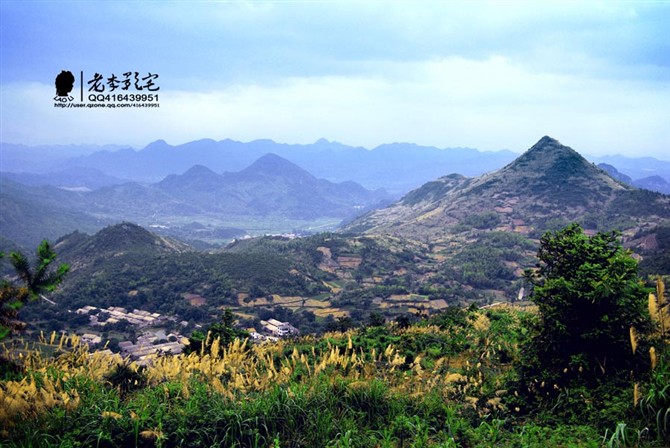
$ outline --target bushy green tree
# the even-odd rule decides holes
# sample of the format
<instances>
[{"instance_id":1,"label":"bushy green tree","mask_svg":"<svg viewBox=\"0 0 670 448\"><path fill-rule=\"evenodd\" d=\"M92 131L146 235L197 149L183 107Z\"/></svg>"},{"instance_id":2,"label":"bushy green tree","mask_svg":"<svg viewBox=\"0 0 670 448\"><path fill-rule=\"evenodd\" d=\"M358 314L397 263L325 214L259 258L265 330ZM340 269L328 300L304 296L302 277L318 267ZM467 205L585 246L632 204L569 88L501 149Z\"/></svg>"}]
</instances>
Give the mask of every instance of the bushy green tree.
<instances>
[{"instance_id":1,"label":"bushy green tree","mask_svg":"<svg viewBox=\"0 0 670 448\"><path fill-rule=\"evenodd\" d=\"M194 331L189 339L189 344L185 351L189 353L192 352L199 352L205 343L205 351L209 351L211 345L214 340L219 339L220 347L226 347L237 338L241 339L245 339L249 337L249 333L245 330L240 329L235 326L235 316L229 308L226 308L220 322L214 323L204 332L198 330Z\"/></svg>"},{"instance_id":2,"label":"bushy green tree","mask_svg":"<svg viewBox=\"0 0 670 448\"><path fill-rule=\"evenodd\" d=\"M541 322L531 346L526 352L525 375L538 381L546 381L555 391L572 382L586 385L598 383L600 379L621 374L629 375L635 364L630 344L630 326L642 331L648 324L646 305L647 291L637 273L637 261L621 246L617 232L586 235L578 224L572 224L562 230L545 233L540 242L538 270L532 272L528 271L526 276L533 284L531 299L538 306Z\"/></svg>"},{"instance_id":3,"label":"bushy green tree","mask_svg":"<svg viewBox=\"0 0 670 448\"><path fill-rule=\"evenodd\" d=\"M372 311L369 315L367 325L371 327L381 327L385 326L386 322L385 316L381 313L377 311Z\"/></svg>"},{"instance_id":4,"label":"bushy green tree","mask_svg":"<svg viewBox=\"0 0 670 448\"><path fill-rule=\"evenodd\" d=\"M18 285L7 280L0 281L0 340L7 336L13 331L23 328L24 324L17 319L19 310L26 302L40 298L45 298L44 294L53 291L63 280L70 268L68 264L61 264L54 269L53 264L56 259L56 255L48 241L44 239L37 248L36 259L33 267L25 255L20 252L11 252L8 257L20 281ZM0 258L4 258L4 254L0 252Z\"/></svg>"}]
</instances>

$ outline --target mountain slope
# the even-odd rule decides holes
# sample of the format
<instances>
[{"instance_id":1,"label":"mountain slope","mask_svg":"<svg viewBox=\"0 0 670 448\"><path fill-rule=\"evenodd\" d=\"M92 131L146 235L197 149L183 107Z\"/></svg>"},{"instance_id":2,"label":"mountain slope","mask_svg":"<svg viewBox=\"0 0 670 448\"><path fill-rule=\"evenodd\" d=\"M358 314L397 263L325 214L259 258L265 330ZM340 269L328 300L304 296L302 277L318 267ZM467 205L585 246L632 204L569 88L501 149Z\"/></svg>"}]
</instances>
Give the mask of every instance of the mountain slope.
<instances>
[{"instance_id":1,"label":"mountain slope","mask_svg":"<svg viewBox=\"0 0 670 448\"><path fill-rule=\"evenodd\" d=\"M83 191L92 190L106 186L116 185L128 182L128 181L106 175L105 173L97 169L93 168L70 167L65 169L42 174L26 173L12 173L6 172L0 173L1 176L22 184L34 186L39 186L50 185L66 189Z\"/></svg>"},{"instance_id":2,"label":"mountain slope","mask_svg":"<svg viewBox=\"0 0 670 448\"><path fill-rule=\"evenodd\" d=\"M60 261L68 263L73 267L53 299L71 310L88 305L101 306L122 306L179 315L182 319L210 320L210 315L219 315L221 306L239 306L237 291L256 292L264 297L268 293L287 295L319 294L327 290L320 280L311 279L300 272L314 272L315 261L304 255L271 251L235 253L223 252L198 253L189 246L150 232L139 226L126 222L107 227L92 235L75 232L61 238L53 245ZM206 298L206 305L198 310L183 299L186 294L199 294Z\"/></svg>"},{"instance_id":3,"label":"mountain slope","mask_svg":"<svg viewBox=\"0 0 670 448\"><path fill-rule=\"evenodd\" d=\"M597 166L607 173L613 178L622 182L629 185L633 185L633 181L631 177L625 174L620 172L617 168L611 165L604 163L599 163Z\"/></svg>"},{"instance_id":4,"label":"mountain slope","mask_svg":"<svg viewBox=\"0 0 670 448\"><path fill-rule=\"evenodd\" d=\"M344 219L349 219L389 198L384 191L369 191L354 182L334 183L316 177L289 161L273 154L266 154L241 172L218 174L203 165L193 166L181 175L171 175L156 184L143 184L132 182L104 187L91 191L69 191L51 186L30 186L18 184L1 177L2 189L0 199L3 205L0 228L6 238L29 247L35 245L43 238L55 238L75 230L92 232L107 224L127 220L151 226L163 232L189 241L201 239L216 243L229 239L232 234L239 236L245 233L281 233L307 227L319 219L318 225L334 227ZM29 223L30 233L23 230Z\"/></svg>"},{"instance_id":5,"label":"mountain slope","mask_svg":"<svg viewBox=\"0 0 670 448\"><path fill-rule=\"evenodd\" d=\"M153 186L158 189L192 205L205 209L222 213L244 215L281 216L293 219L314 219L325 216L346 218L353 215L363 208L371 206L388 196L383 192L371 192L352 182L337 184L317 178L305 170L285 159L274 154L266 154L240 172L217 174L203 166L194 166L181 175L171 175Z\"/></svg>"},{"instance_id":6,"label":"mountain slope","mask_svg":"<svg viewBox=\"0 0 670 448\"><path fill-rule=\"evenodd\" d=\"M537 234L558 224L579 220L589 229L608 229L619 227L624 230L649 222L653 223L655 215L663 219L670 218L670 198L656 193L639 191L614 179L602 170L590 163L575 151L550 137L544 137L513 162L499 170L474 178L468 178L458 175L449 175L428 183L408 194L392 206L371 212L348 225L346 231L389 234L427 240L439 239L468 227L484 229L513 230L527 234Z\"/></svg>"},{"instance_id":7,"label":"mountain slope","mask_svg":"<svg viewBox=\"0 0 670 448\"><path fill-rule=\"evenodd\" d=\"M172 194L184 190L203 191L208 191L219 188L223 184L223 180L221 176L210 169L202 165L195 165L181 175L172 174L154 185L164 191Z\"/></svg>"},{"instance_id":8,"label":"mountain slope","mask_svg":"<svg viewBox=\"0 0 670 448\"><path fill-rule=\"evenodd\" d=\"M633 185L639 188L643 188L648 190L660 192L666 194L670 194L670 183L660 176L657 175L653 176L647 177L633 181Z\"/></svg>"},{"instance_id":9,"label":"mountain slope","mask_svg":"<svg viewBox=\"0 0 670 448\"><path fill-rule=\"evenodd\" d=\"M77 232L62 237L53 246L63 260L74 262L80 266L94 260L107 259L120 256L129 252L159 254L174 254L187 252L193 250L190 246L172 239L157 235L150 232L138 225L128 222L107 226L92 236Z\"/></svg>"},{"instance_id":10,"label":"mountain slope","mask_svg":"<svg viewBox=\"0 0 670 448\"><path fill-rule=\"evenodd\" d=\"M241 171L232 175L236 180L240 181L244 180L249 181L253 181L283 177L288 181L295 184L312 184L318 179L308 172L295 164L273 153L268 153L258 159L248 167Z\"/></svg>"},{"instance_id":11,"label":"mountain slope","mask_svg":"<svg viewBox=\"0 0 670 448\"><path fill-rule=\"evenodd\" d=\"M37 188L24 186L3 178L0 182L0 235L32 251L35 246L43 239L55 239L76 229L87 232L92 232L109 223L107 220L95 217L70 206L77 200L78 194L59 190L52 187Z\"/></svg>"}]
</instances>

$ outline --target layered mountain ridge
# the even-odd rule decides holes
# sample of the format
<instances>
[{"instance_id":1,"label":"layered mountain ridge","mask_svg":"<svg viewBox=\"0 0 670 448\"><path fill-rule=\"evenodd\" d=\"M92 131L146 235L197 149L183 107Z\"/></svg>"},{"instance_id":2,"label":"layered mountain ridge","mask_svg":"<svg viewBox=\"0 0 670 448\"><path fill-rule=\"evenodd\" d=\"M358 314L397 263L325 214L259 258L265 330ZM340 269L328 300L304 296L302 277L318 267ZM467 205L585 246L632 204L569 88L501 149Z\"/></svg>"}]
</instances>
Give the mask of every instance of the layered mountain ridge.
<instances>
[{"instance_id":1,"label":"layered mountain ridge","mask_svg":"<svg viewBox=\"0 0 670 448\"><path fill-rule=\"evenodd\" d=\"M126 148L104 147L94 152L80 152L77 147L48 151L39 147L43 160L37 159L33 155L38 151L19 145L0 143L0 171L15 173L23 172L42 173L42 179L59 177L48 173L76 166L82 170L95 169L105 172L109 176L147 183L156 183L168 175L184 172L194 165L204 165L216 172L239 172L264 155L271 153L286 159L311 173L316 177L335 182L353 181L370 189L383 188L398 196L450 169L468 175L476 175L500 166L514 158L512 151L483 152L469 148L441 148L421 146L409 143L397 143L385 144L373 149L350 146L337 142L321 139L312 144L285 144L266 139L254 140L246 143L228 139L217 141L210 139L203 139L173 146L162 140L158 140L139 150Z\"/></svg>"},{"instance_id":2,"label":"layered mountain ridge","mask_svg":"<svg viewBox=\"0 0 670 448\"><path fill-rule=\"evenodd\" d=\"M440 239L459 229L465 222L480 228L516 231L527 234L548 229L555 223L577 221L592 229L620 228L624 230L653 221L652 216L670 218L670 198L660 194L637 189L617 180L585 159L580 154L551 137L545 136L513 162L496 171L472 178L454 174L442 177L408 193L399 201L388 207L374 211L353 221L344 230L353 232L382 233L424 240Z\"/></svg>"},{"instance_id":3,"label":"layered mountain ridge","mask_svg":"<svg viewBox=\"0 0 670 448\"><path fill-rule=\"evenodd\" d=\"M225 213L253 215L279 215L294 219L315 219L322 216L339 217L348 217L360 210L388 199L386 192L382 190L370 191L353 182L333 183L329 181L317 178L302 168L279 156L270 153L263 156L240 172L218 174L208 168L201 165L194 166L181 175L172 175L152 186L159 190L203 209Z\"/></svg>"},{"instance_id":4,"label":"layered mountain ridge","mask_svg":"<svg viewBox=\"0 0 670 448\"><path fill-rule=\"evenodd\" d=\"M202 165L193 166L182 174L171 175L154 184L132 182L101 187L92 191L73 191L51 186L30 186L18 184L5 177L1 179L0 202L3 206L3 215L0 219L0 231L7 239L29 247L36 244L42 238L54 239L73 230L94 231L106 224L127 220L162 229L178 229L177 236L187 238L208 238L216 241L245 234L245 225L260 227L255 221L269 222L267 233L279 231L273 225L279 222L288 231L304 222L321 220L332 228L344 219L348 219L372 207L390 202L388 194L382 190L370 191L353 182L334 183L314 176L291 162L273 154L267 154L240 172L227 172L220 174ZM31 232L26 235L20 223L32 222ZM200 223L204 228L193 231L192 223Z\"/></svg>"}]
</instances>

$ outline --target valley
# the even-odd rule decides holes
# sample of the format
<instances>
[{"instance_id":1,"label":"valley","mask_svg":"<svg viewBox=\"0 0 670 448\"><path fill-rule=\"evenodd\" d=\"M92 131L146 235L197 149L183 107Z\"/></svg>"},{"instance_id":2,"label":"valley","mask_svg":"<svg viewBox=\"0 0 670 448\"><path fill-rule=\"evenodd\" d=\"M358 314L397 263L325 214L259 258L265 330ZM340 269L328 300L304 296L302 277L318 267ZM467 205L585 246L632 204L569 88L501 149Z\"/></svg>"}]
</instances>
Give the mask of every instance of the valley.
<instances>
[{"instance_id":1,"label":"valley","mask_svg":"<svg viewBox=\"0 0 670 448\"><path fill-rule=\"evenodd\" d=\"M273 206L268 213L223 221L225 213L215 213L200 222L188 222L193 216L160 215L165 221L142 226L128 222L108 226L93 234L77 232L56 239L54 245L60 259L73 267L54 299L62 306L56 312L45 302L23 311L36 328L51 331L62 325L76 331L78 324L71 311L87 306L117 306L173 316L174 321L187 321L184 334L215 321L225 308L239 316L241 327L257 328L264 319L275 318L289 322L305 334L363 325L372 313L389 321L427 317L449 307L513 302L526 303L531 289L524 274L538 263L535 256L543 233L578 221L588 235L615 230L621 232L621 242L639 258L642 275L667 274L670 243L670 197L636 188L615 179L551 137L544 137L519 158L497 171L470 178L455 173L427 183L389 205L352 218L336 232L326 231L337 223L324 217L300 222L285 216L296 212L289 199L265 201ZM148 191L189 203L189 207L242 208L242 191L274 191L291 198L293 184L312 194L318 184L332 190L336 184L320 181L279 156L267 156L240 173L221 175L199 165L183 174L170 176L151 187L129 184L93 192L99 199L113 191L119 200L104 206L110 211L117 205L128 213L128 193ZM319 203L324 211L338 209L317 196L299 201L302 206ZM138 214L152 202L151 194L134 202ZM281 231L279 235L250 238L253 231L266 234ZM234 241L224 246L215 247L211 241ZM296 224L310 225L311 233ZM235 185L238 193L231 193L229 185ZM171 202L156 201L163 208Z\"/></svg>"},{"instance_id":2,"label":"valley","mask_svg":"<svg viewBox=\"0 0 670 448\"><path fill-rule=\"evenodd\" d=\"M3 381L0 416L0 438L17 428L15 439L34 440L43 433L29 428L33 419L57 437L90 440L87 422L95 422L99 436L113 444L133 446L131 425L143 427L142 446L182 446L181 435L195 427L188 443L287 443L291 446L315 446L327 440L356 440L359 445L403 447L406 440L425 440L425 446L508 446L587 445L606 434L625 416L632 425L651 425L651 419L627 411L640 383L653 391L665 380L644 373L654 369L655 343L665 357L668 336L653 329L668 318L662 279L670 274L670 196L634 187L593 164L553 138L545 137L502 168L473 177L451 174L433 179L393 201L383 190L370 191L352 182L333 183L316 177L277 155L265 155L241 172L219 174L201 165L151 184L128 182L87 191L21 184L2 178L2 250L8 252L32 244L41 232L51 236L53 251L68 270L58 289L20 309L23 332L5 340L0 353ZM588 344L571 343L554 352L548 338L584 338L610 350L606 368ZM21 279L4 263L5 296L23 294L12 286ZM568 270L582 266L556 283L549 283L554 264ZM552 319L566 319L573 323L576 335L555 330ZM655 286L657 297L644 315L640 298ZM568 287L584 290L585 296L556 303ZM244 425L251 419L265 422L248 433ZM660 426L649 432L659 441L666 437ZM565 404L564 390L582 393ZM300 411L294 415L287 404L299 401ZM585 418L595 404L602 412ZM139 420L139 401L148 412ZM630 375L644 378L631 387ZM63 426L62 415L77 423ZM53 372L72 372L60 379Z\"/></svg>"},{"instance_id":3,"label":"valley","mask_svg":"<svg viewBox=\"0 0 670 448\"><path fill-rule=\"evenodd\" d=\"M670 1L200 1L0 1L0 448L668 448L670 443L670 60Z\"/></svg>"},{"instance_id":4,"label":"valley","mask_svg":"<svg viewBox=\"0 0 670 448\"><path fill-rule=\"evenodd\" d=\"M73 269L55 298L64 307L45 319L53 311L43 302L25 311L31 320L50 330L69 320L69 312L84 306L119 306L169 314L194 326L208 324L226 307L243 317L243 325L253 327L273 313L307 333L363 324L371 312L392 320L402 316L426 316L452 306L524 301L529 289L523 273L537 264L535 256L542 234L578 221L590 236L599 231L619 230L624 245L632 250L641 261L642 272L651 275L668 273L667 253L670 224L670 197L636 188L614 178L556 140L545 136L518 158L500 169L472 178L453 173L429 182L392 203L355 216L354 204L386 199L382 191L372 192L350 182L336 184L319 179L278 155L265 155L241 172L218 174L203 166L195 166L180 175L170 175L157 184L128 183L86 192L63 191L52 187L24 187L4 179L4 197L44 204L42 212L64 206L72 216L87 216L81 231L53 238L58 257ZM13 236L24 231L4 217L5 239L24 244L33 240ZM122 216L139 224L111 223ZM327 216L338 214L347 222L334 233L341 219ZM192 296L202 299L196 306L183 298ZM88 229L110 223L96 234ZM56 231L56 218L46 221Z\"/></svg>"},{"instance_id":5,"label":"valley","mask_svg":"<svg viewBox=\"0 0 670 448\"><path fill-rule=\"evenodd\" d=\"M74 230L91 231L121 221L133 221L165 234L175 236L203 248L224 244L236 238L268 234L309 233L324 230L332 230L344 220L349 219L366 210L386 203L391 199L384 190L370 191L351 181L336 184L316 177L281 157L267 153L241 172L218 174L201 165L193 166L182 174L166 176L161 182L149 184L130 182L101 187L94 190L71 188L64 189L52 185L38 186L22 185L2 176L0 198L5 212L0 220L0 230L5 238L25 246L35 245L44 237L54 239ZM32 221L30 232L22 232L19 222Z\"/></svg>"}]
</instances>

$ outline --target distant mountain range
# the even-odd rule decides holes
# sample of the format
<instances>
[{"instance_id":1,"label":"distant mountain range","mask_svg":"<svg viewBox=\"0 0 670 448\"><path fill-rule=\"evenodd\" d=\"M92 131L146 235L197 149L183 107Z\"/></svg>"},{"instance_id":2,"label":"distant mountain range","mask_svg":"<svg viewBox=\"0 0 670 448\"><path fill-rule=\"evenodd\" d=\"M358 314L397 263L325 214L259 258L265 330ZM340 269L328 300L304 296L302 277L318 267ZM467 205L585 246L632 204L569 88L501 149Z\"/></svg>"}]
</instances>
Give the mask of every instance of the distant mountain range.
<instances>
[{"instance_id":1,"label":"distant mountain range","mask_svg":"<svg viewBox=\"0 0 670 448\"><path fill-rule=\"evenodd\" d=\"M598 166L612 176L612 177L625 183L636 187L666 194L670 194L670 182L658 175L651 176L636 180L634 180L629 176L618 171L617 167L604 163L600 163Z\"/></svg>"},{"instance_id":2,"label":"distant mountain range","mask_svg":"<svg viewBox=\"0 0 670 448\"><path fill-rule=\"evenodd\" d=\"M646 157L634 158L618 155L610 156L585 156L590 161L597 164L607 164L615 167L621 172L630 177L634 182L640 180L654 176L659 176L663 178L667 181L670 181L670 161L657 159L652 157Z\"/></svg>"},{"instance_id":3,"label":"distant mountain range","mask_svg":"<svg viewBox=\"0 0 670 448\"><path fill-rule=\"evenodd\" d=\"M298 166L274 154L266 154L240 172L219 175L208 168L200 165L193 167L181 175L170 175L153 187L173 197L188 203L192 207L199 207L204 211L214 211L236 215L265 216L272 215L283 216L293 219L310 220L325 216L334 217L349 217L372 205L377 205L389 198L387 193L382 190L372 192L351 181L337 184L322 179L318 179Z\"/></svg>"},{"instance_id":4,"label":"distant mountain range","mask_svg":"<svg viewBox=\"0 0 670 448\"><path fill-rule=\"evenodd\" d=\"M331 229L341 220L350 220L364 211L388 203L414 189L407 197L419 202L420 196L435 189L464 189L475 181L465 176L478 176L510 163L518 156L511 151L483 152L468 148L441 149L404 143L388 144L369 150L322 139L310 145L289 145L261 139L246 143L229 140L218 141L204 139L173 147L160 139L140 150L122 146L58 145L33 147L0 143L0 203L3 207L0 225L1 236L17 243L31 245L41 237L55 238L74 229L90 232L123 219L134 221L179 238L212 242L218 242L246 234L278 233L308 228L312 231ZM635 159L617 156L591 158L613 177L629 185L666 193L670 192L670 163L650 158ZM613 218L599 209L598 213L588 211L585 219L605 222ZM544 216L539 212L539 220L561 219L558 212ZM516 213L512 223L529 220ZM580 213L566 213L563 220ZM541 202L528 209L543 207ZM576 198L584 195L573 191ZM625 175L616 167L624 167Z\"/></svg>"},{"instance_id":5,"label":"distant mountain range","mask_svg":"<svg viewBox=\"0 0 670 448\"><path fill-rule=\"evenodd\" d=\"M5 143L0 145L1 157L0 171L15 173L36 173L56 177L49 185L61 185L59 171L76 167L83 172L87 169L99 170L110 177L154 184L169 175L184 172L195 165L205 166L215 172L235 172L243 169L265 154L272 153L290 161L318 177L333 182L355 181L369 189L383 188L398 196L433 178L452 172L475 175L497 168L513 159L516 155L510 151L482 152L468 148L441 149L405 143L385 144L371 150L349 146L323 139L309 145L293 145L277 143L271 140L257 140L246 143L226 139L221 141L205 139L174 146L160 139L137 151L126 147L103 147L91 153L89 147L37 147L33 148ZM82 186L92 187L82 178Z\"/></svg>"},{"instance_id":6,"label":"distant mountain range","mask_svg":"<svg viewBox=\"0 0 670 448\"><path fill-rule=\"evenodd\" d=\"M271 140L256 140L244 143L228 139L219 141L204 139L173 146L160 139L139 150L125 146L111 145L102 146L86 145L46 145L33 147L0 142L0 173L11 173L12 180L31 185L48 185L92 189L134 181L142 183L155 183L172 174L182 173L196 165L202 165L217 173L240 171L265 154L273 153L296 164L317 177L334 182L354 181L369 189L383 188L397 197L436 178L452 173L475 176L498 169L516 158L518 154L511 151L482 152L471 148L438 148L405 143L384 144L370 150L321 139L312 144L296 145L277 143ZM670 182L670 161L661 161L650 157L634 158L619 156L586 157L592 162L610 164L634 180L657 176ZM651 181L642 188L655 188L658 182Z\"/></svg>"},{"instance_id":7,"label":"distant mountain range","mask_svg":"<svg viewBox=\"0 0 670 448\"><path fill-rule=\"evenodd\" d=\"M186 239L198 238L219 240L243 235L250 230L242 224L254 220L271 222L306 222L322 219L330 220L332 226L374 207L389 203L389 196L384 190L370 191L353 182L333 183L316 177L294 164L274 154L266 154L240 172L218 174L203 166L193 166L181 175L171 175L157 183L147 185L134 182L102 187L92 191L75 191L49 186L28 186L16 183L4 176L0 180L0 202L4 209L0 221L0 232L5 238L23 245L34 245L42 238L56 238L73 230L94 231L107 224L124 220L135 221ZM238 226L229 223L243 223Z\"/></svg>"},{"instance_id":8,"label":"distant mountain range","mask_svg":"<svg viewBox=\"0 0 670 448\"><path fill-rule=\"evenodd\" d=\"M428 242L452 240L458 233L474 229L512 231L536 238L546 230L554 229L576 220L589 230L623 230L629 239L638 233L670 220L670 197L650 191L637 189L611 177L608 173L590 163L574 150L549 137L544 137L512 163L496 171L472 178L454 174L429 182L405 195L401 200L385 208L375 210L353 221L343 229L348 232L374 234L388 234Z\"/></svg>"},{"instance_id":9,"label":"distant mountain range","mask_svg":"<svg viewBox=\"0 0 670 448\"><path fill-rule=\"evenodd\" d=\"M169 309L184 315L196 311L184 303L183 294L200 294L214 310L221 306L237 307L252 316L258 311L252 303L257 297L266 306L280 307L279 302L315 306L352 313L374 310L402 313L418 305L443 307L453 304L522 298L523 270L535 265L539 237L547 230L556 230L576 220L588 232L621 230L624 244L639 255L641 275L670 273L670 196L636 188L590 162L575 151L547 135L505 167L480 176L446 175L426 183L396 202L355 218L338 233L322 233L304 238L267 237L241 240L221 250L202 252L129 223L112 225L91 236L76 232L57 240L56 249L63 261L73 264L73 271L64 286L62 300L70 306L87 304L144 307L154 310ZM296 195L312 209L319 206L304 194L310 190L332 209L338 207L333 190L342 198L357 192L372 197L376 194L351 184L334 184L320 180L279 156L268 153L240 172L219 174L200 165L151 185L131 183L84 193L59 190L52 187L32 187L30 199L64 207L76 198L87 197L87 205L107 214L133 196L142 198L131 212L139 214L143 203L146 211L167 214L189 206L189 213L199 213L206 204L233 212L238 207L264 214L261 200L284 213L300 212L301 208L287 199ZM207 229L207 224L197 223L187 227L192 234Z\"/></svg>"},{"instance_id":10,"label":"distant mountain range","mask_svg":"<svg viewBox=\"0 0 670 448\"><path fill-rule=\"evenodd\" d=\"M33 249L38 242L45 238L53 240L74 230L91 233L112 222L70 207L71 197L76 197L76 193L72 193L53 187L29 187L0 177L0 234L5 241L0 250L6 250L10 247L15 246Z\"/></svg>"}]
</instances>

